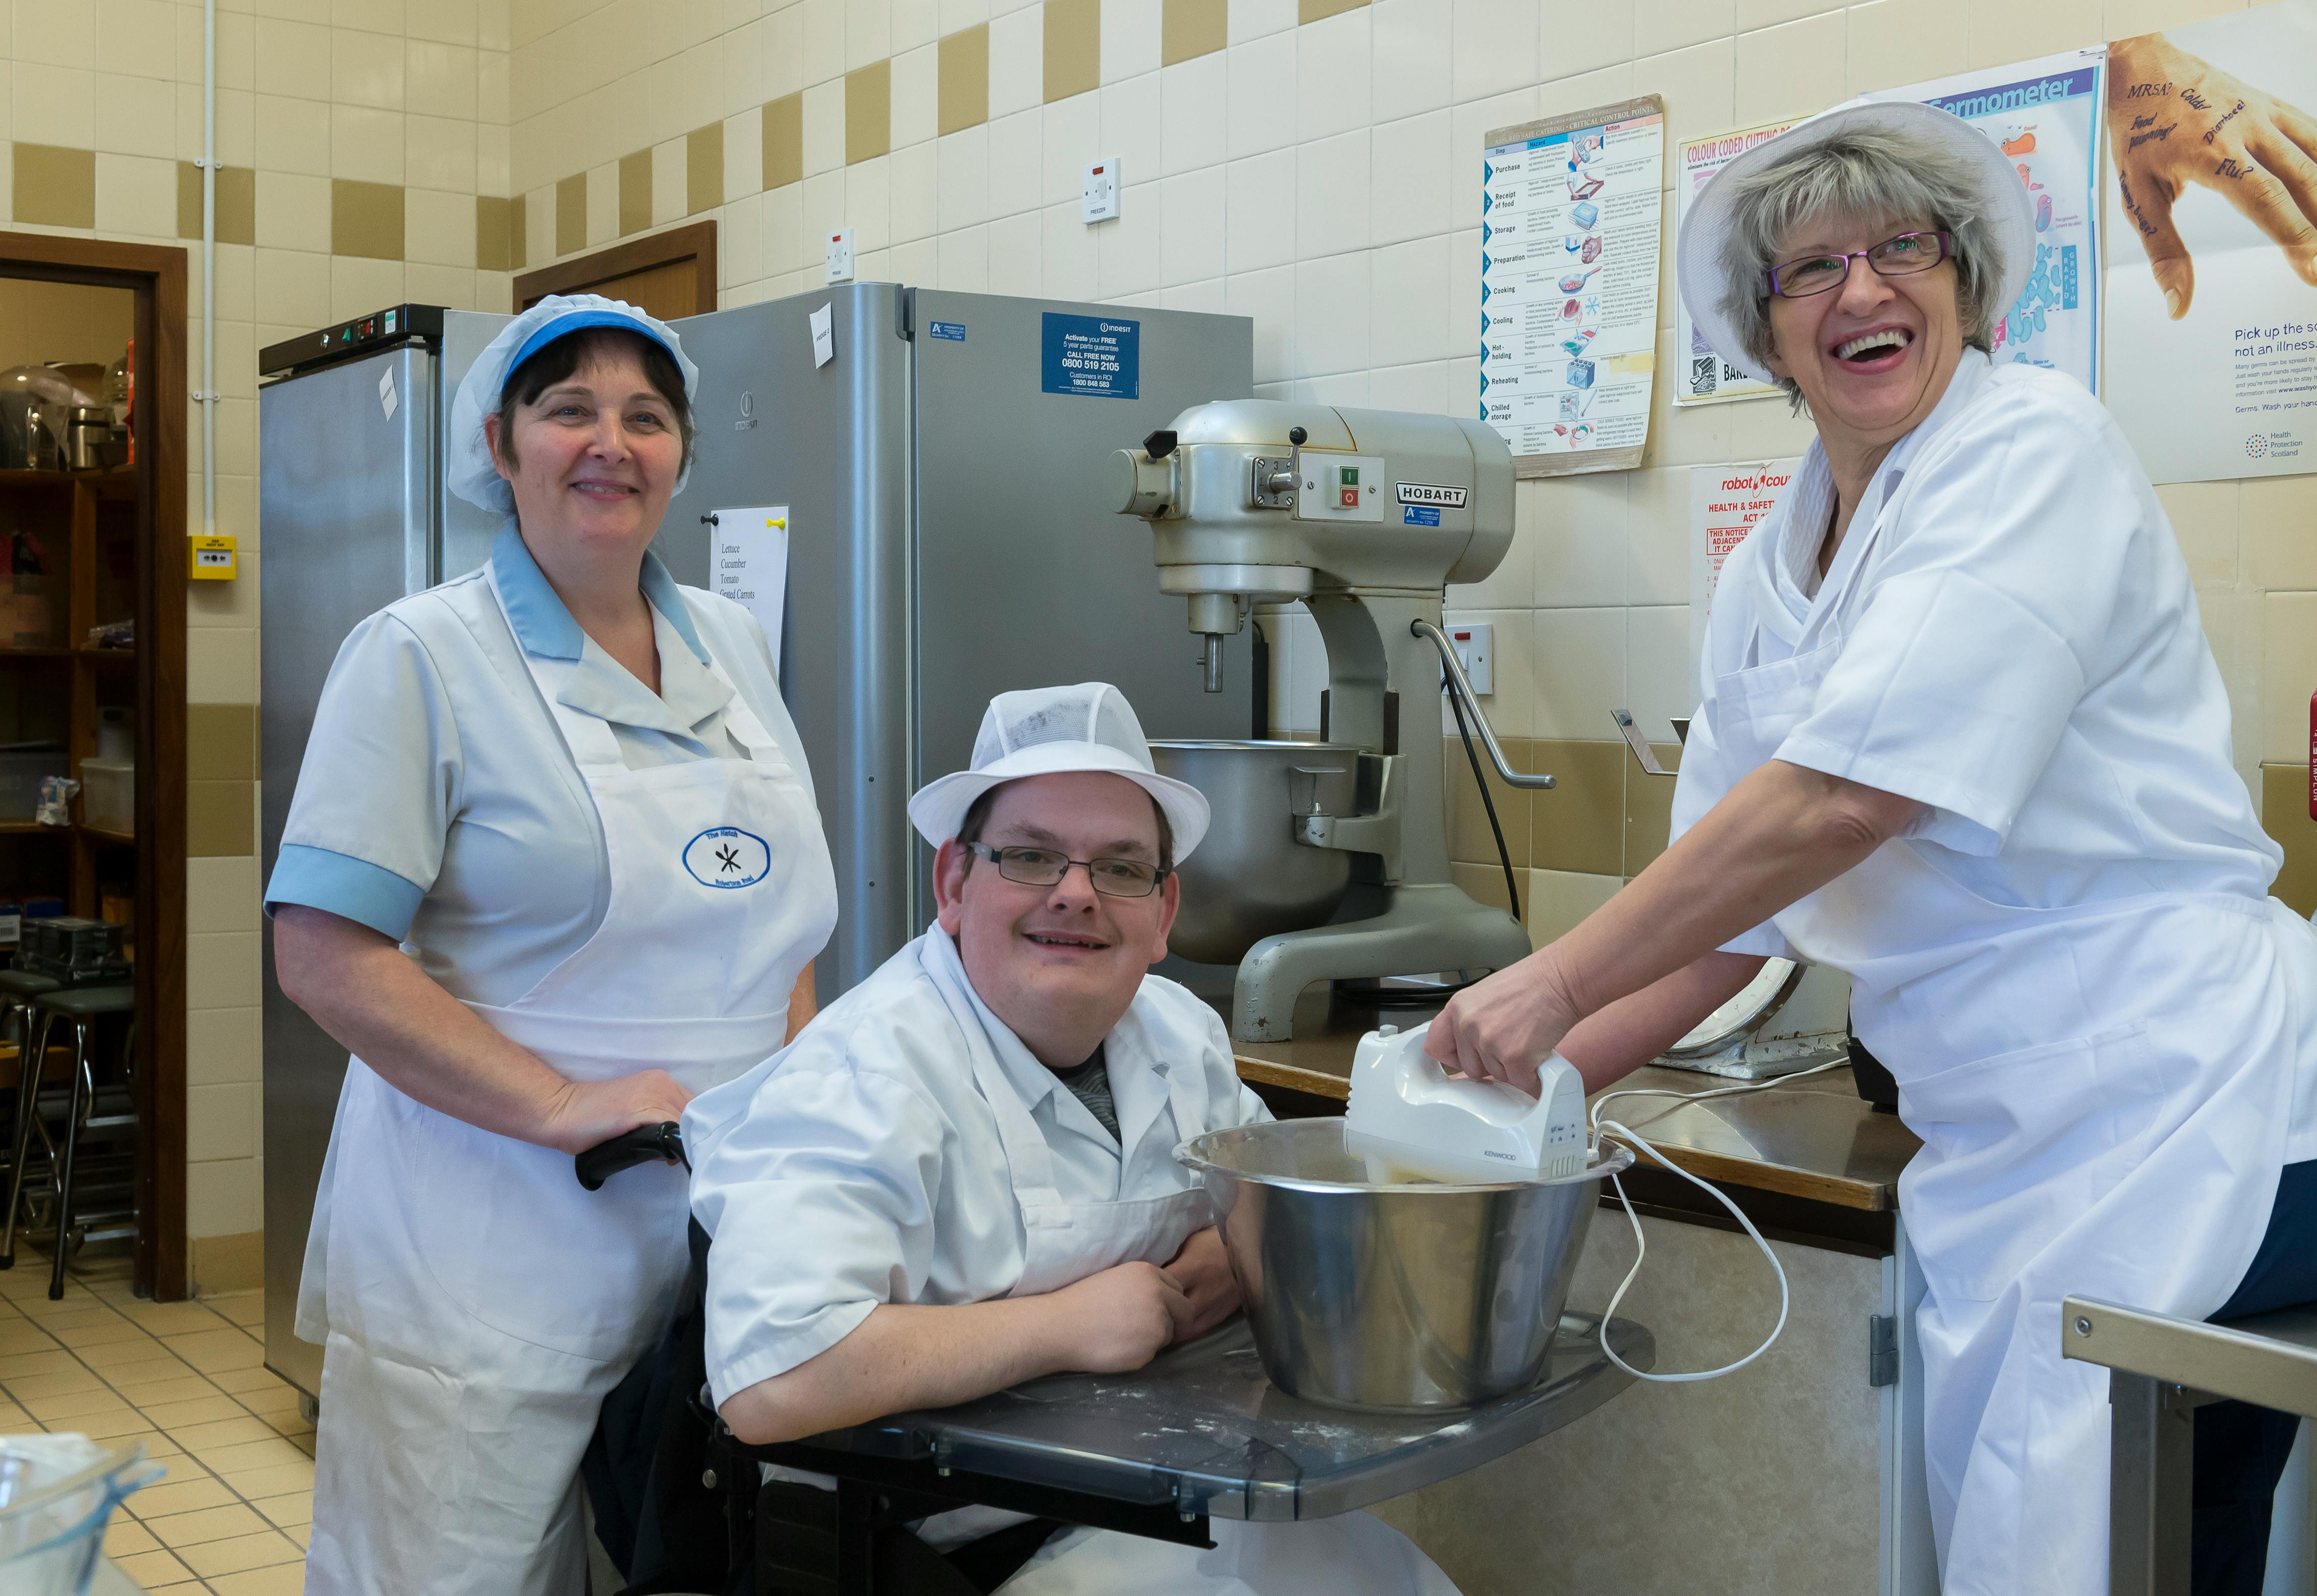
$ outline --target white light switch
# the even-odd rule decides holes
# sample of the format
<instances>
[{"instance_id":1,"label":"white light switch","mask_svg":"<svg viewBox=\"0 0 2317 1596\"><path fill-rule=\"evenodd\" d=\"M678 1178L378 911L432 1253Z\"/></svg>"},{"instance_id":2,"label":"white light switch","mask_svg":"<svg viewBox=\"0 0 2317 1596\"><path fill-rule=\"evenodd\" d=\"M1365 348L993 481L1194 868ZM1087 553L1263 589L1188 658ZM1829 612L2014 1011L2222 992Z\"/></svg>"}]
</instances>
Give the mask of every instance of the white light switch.
<instances>
[{"instance_id":1,"label":"white light switch","mask_svg":"<svg viewBox=\"0 0 2317 1596\"><path fill-rule=\"evenodd\" d=\"M1457 657L1476 695L1492 695L1492 623L1450 626L1446 631Z\"/></svg>"},{"instance_id":2,"label":"white light switch","mask_svg":"<svg viewBox=\"0 0 2317 1596\"><path fill-rule=\"evenodd\" d=\"M826 251L826 282L834 284L853 280L854 273L854 230L848 227L835 230L828 236Z\"/></svg>"},{"instance_id":3,"label":"white light switch","mask_svg":"<svg viewBox=\"0 0 2317 1596\"><path fill-rule=\"evenodd\" d=\"M1112 156L1087 165L1082 171L1082 221L1088 224L1120 217L1121 175L1117 157Z\"/></svg>"}]
</instances>

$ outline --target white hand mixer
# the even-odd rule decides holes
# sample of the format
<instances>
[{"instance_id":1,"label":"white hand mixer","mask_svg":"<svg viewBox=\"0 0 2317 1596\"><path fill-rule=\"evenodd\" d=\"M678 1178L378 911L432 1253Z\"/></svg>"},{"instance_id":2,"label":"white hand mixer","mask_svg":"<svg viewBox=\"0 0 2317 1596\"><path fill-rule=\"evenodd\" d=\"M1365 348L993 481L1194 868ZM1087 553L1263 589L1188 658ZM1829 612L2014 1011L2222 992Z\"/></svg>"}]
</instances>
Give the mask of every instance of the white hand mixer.
<instances>
[{"instance_id":1,"label":"white hand mixer","mask_svg":"<svg viewBox=\"0 0 2317 1596\"><path fill-rule=\"evenodd\" d=\"M1384 1027L1362 1037L1355 1049L1345 1126L1346 1152L1364 1158L1374 1183L1490 1184L1510 1181L1548 1182L1583 1177L1598 1153L1601 1133L1608 1129L1720 1201L1762 1251L1779 1283L1780 1303L1776 1323L1762 1343L1740 1359L1711 1370L1661 1375L1633 1368L1608 1345L1606 1326L1642 1268L1647 1242L1617 1175L1609 1177L1633 1228L1638 1256L1601 1315L1602 1348L1611 1361L1632 1376L1661 1384L1712 1379L1746 1367L1773 1346L1787 1320L1790 1295L1784 1269L1749 1217L1719 1188L1676 1165L1628 1125L1601 1118L1602 1107L1617 1097L1652 1096L1697 1100L1775 1088L1833 1067L1843 1060L1765 1081L1695 1093L1639 1088L1605 1093L1587 1114L1583 1080L1574 1066L1555 1052L1538 1067L1540 1090L1536 1098L1502 1082L1451 1075L1424 1051L1427 1030Z\"/></svg>"}]
</instances>

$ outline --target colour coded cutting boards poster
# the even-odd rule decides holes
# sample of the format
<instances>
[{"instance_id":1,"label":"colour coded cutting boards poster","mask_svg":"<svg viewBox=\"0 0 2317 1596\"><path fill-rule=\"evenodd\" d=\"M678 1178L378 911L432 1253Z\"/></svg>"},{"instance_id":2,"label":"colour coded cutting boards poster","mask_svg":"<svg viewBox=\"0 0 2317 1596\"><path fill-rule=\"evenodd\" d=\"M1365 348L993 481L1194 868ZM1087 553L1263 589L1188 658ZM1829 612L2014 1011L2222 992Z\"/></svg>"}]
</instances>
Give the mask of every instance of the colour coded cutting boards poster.
<instances>
[{"instance_id":1,"label":"colour coded cutting boards poster","mask_svg":"<svg viewBox=\"0 0 2317 1596\"><path fill-rule=\"evenodd\" d=\"M1671 375L1676 384L1673 402L1683 407L1779 394L1776 384L1757 380L1722 359L1697 331L1686 301L1677 306L1677 347L1682 353L1680 369ZM1782 121L1686 141L1679 149L1680 170L1677 181L1677 234L1698 193L1735 157L1785 130L1793 122Z\"/></svg>"},{"instance_id":2,"label":"colour coded cutting boards poster","mask_svg":"<svg viewBox=\"0 0 2317 1596\"><path fill-rule=\"evenodd\" d=\"M2008 157L2033 203L2036 252L2026 284L1994 332L1992 356L1998 362L2028 363L2064 372L2099 392L2098 242L2100 125L2106 49L2096 47L1863 96L1873 100L1920 102L1952 112L1984 133Z\"/></svg>"},{"instance_id":3,"label":"colour coded cutting boards poster","mask_svg":"<svg viewBox=\"0 0 2317 1596\"><path fill-rule=\"evenodd\" d=\"M1482 168L1481 417L1507 439L1520 475L1534 477L1631 468L1639 465L1647 438L1655 355L1665 122L1662 101L1654 95L1491 131L1485 137Z\"/></svg>"},{"instance_id":4,"label":"colour coded cutting boards poster","mask_svg":"<svg viewBox=\"0 0 2317 1596\"><path fill-rule=\"evenodd\" d=\"M1690 551L1690 659L1692 683L1698 683L1707 623L1725 560L1787 488L1801 463L1799 457L1779 460L1692 468L1691 478Z\"/></svg>"},{"instance_id":5,"label":"colour coded cutting boards poster","mask_svg":"<svg viewBox=\"0 0 2317 1596\"><path fill-rule=\"evenodd\" d=\"M2317 263L2307 245L2317 212L2317 3L2289 0L2110 44L2106 129L2116 180L2109 190L2107 405L2152 479L2159 483L2305 473L2317 468Z\"/></svg>"}]
</instances>

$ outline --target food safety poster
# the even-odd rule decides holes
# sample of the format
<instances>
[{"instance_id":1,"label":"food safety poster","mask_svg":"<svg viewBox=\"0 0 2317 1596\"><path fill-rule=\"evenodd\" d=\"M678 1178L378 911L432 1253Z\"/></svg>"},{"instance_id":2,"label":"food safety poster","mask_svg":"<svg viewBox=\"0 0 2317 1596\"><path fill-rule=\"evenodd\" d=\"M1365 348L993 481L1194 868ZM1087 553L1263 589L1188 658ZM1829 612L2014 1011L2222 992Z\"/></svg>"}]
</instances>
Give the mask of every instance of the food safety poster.
<instances>
[{"instance_id":1,"label":"food safety poster","mask_svg":"<svg viewBox=\"0 0 2317 1596\"><path fill-rule=\"evenodd\" d=\"M718 595L741 604L760 623L769 641L771 656L776 666L780 660L789 560L790 511L787 506L718 508L709 516L714 546L713 578Z\"/></svg>"},{"instance_id":2,"label":"food safety poster","mask_svg":"<svg viewBox=\"0 0 2317 1596\"><path fill-rule=\"evenodd\" d=\"M1506 439L1521 476L1536 477L1638 467L1647 441L1655 353L1665 124L1662 100L1653 95L1493 131L1486 135L1482 167L1481 416Z\"/></svg>"},{"instance_id":3,"label":"food safety poster","mask_svg":"<svg viewBox=\"0 0 2317 1596\"><path fill-rule=\"evenodd\" d=\"M1690 557L1690 654L1692 683L1699 683L1705 630L1722 568L1728 557L1786 489L1801 462L1799 457L1691 469Z\"/></svg>"},{"instance_id":4,"label":"food safety poster","mask_svg":"<svg viewBox=\"0 0 2317 1596\"><path fill-rule=\"evenodd\" d=\"M1681 352L1679 369L1673 374L1675 404L1689 406L1779 394L1777 385L1759 381L1723 361L1697 332L1686 300L1677 306L1677 346ZM1693 202L1709 181L1739 155L1793 126L1788 120L1686 141L1679 148L1679 173L1677 182L1677 236ZM1693 631L1702 636L1703 619L1693 621Z\"/></svg>"},{"instance_id":5,"label":"food safety poster","mask_svg":"<svg viewBox=\"0 0 2317 1596\"><path fill-rule=\"evenodd\" d=\"M2317 185L2308 177L2317 156L2317 3L2290 0L2109 45L2107 139L2116 178L2109 190L2107 405L2154 481L2167 482L2304 473L2317 468L2317 265L2307 242L2317 220Z\"/></svg>"},{"instance_id":6,"label":"food safety poster","mask_svg":"<svg viewBox=\"0 0 2317 1596\"><path fill-rule=\"evenodd\" d=\"M1993 334L1992 356L1997 362L2027 363L2063 372L2099 392L2098 244L2100 120L2105 49L2096 47L1863 96L1872 100L1920 102L1951 112L1983 132L2007 156L2033 202L2036 252L2026 282Z\"/></svg>"}]
</instances>

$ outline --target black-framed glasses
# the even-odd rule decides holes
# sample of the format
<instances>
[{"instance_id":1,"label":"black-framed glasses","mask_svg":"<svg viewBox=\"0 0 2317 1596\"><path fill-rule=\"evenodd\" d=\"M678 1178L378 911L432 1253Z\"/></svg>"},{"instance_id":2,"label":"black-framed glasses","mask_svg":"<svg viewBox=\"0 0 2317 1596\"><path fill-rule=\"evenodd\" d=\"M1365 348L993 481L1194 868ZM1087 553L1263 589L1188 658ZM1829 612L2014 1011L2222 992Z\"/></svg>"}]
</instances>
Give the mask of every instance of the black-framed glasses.
<instances>
[{"instance_id":1,"label":"black-framed glasses","mask_svg":"<svg viewBox=\"0 0 2317 1596\"><path fill-rule=\"evenodd\" d=\"M1901 276L1928 271L1953 254L1952 236L1946 230L1920 230L1902 233L1864 250L1808 256L1774 265L1767 273L1770 293L1790 299L1808 297L1836 290L1847 281L1852 259L1865 258L1872 270L1883 276Z\"/></svg>"},{"instance_id":2,"label":"black-framed glasses","mask_svg":"<svg viewBox=\"0 0 2317 1596\"><path fill-rule=\"evenodd\" d=\"M963 844L971 853L993 863L1001 877L1024 885L1052 886L1061 882L1072 865L1083 865L1095 890L1104 895L1123 898L1144 898L1155 892L1167 873L1145 861L1119 857L1076 860L1055 849L1025 846L994 848L977 841Z\"/></svg>"}]
</instances>

